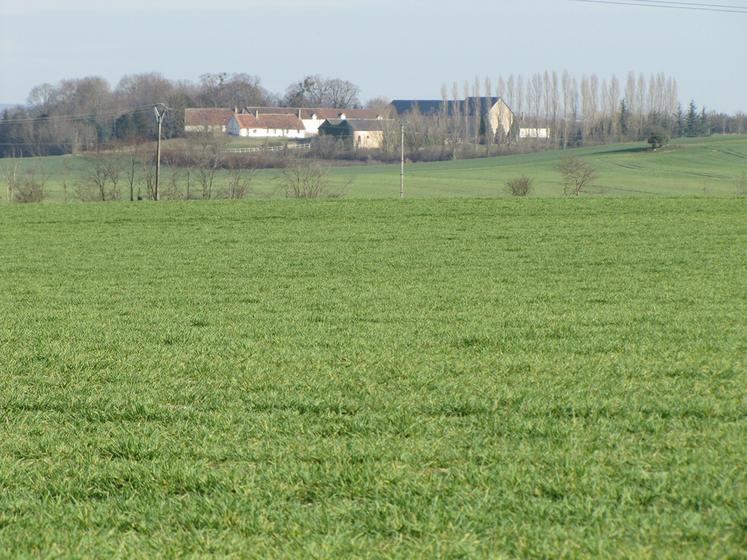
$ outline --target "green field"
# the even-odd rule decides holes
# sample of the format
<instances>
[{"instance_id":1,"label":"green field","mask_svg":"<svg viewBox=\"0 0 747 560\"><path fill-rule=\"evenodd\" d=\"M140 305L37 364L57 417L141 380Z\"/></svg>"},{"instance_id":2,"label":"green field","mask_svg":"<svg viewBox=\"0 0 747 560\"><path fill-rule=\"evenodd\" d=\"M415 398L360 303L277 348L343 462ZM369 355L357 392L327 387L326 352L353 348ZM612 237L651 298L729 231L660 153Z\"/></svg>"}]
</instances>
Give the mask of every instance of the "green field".
<instances>
[{"instance_id":1,"label":"green field","mask_svg":"<svg viewBox=\"0 0 747 560\"><path fill-rule=\"evenodd\" d=\"M237 557L744 558L747 544L747 416L747 198L586 198L285 201L3 205L0 217L0 557ZM712 158L694 163L685 149L662 154L589 152L603 175L629 176L628 189L659 194L697 192L700 179L692 170L739 158L713 147ZM549 189L553 154L413 167L411 194L489 194L533 157L541 190ZM358 195L383 196L391 189L381 181L394 171L367 168ZM707 181L725 195L734 165ZM661 172L645 184L645 163L656 160Z\"/></svg>"},{"instance_id":2,"label":"green field","mask_svg":"<svg viewBox=\"0 0 747 560\"><path fill-rule=\"evenodd\" d=\"M504 187L505 181L526 173L535 180L535 196L562 196L561 177L557 169L560 159L570 153L583 158L597 170L599 178L589 190L589 194L611 196L733 196L737 191L747 194L747 184L737 189L736 182L747 170L747 136L715 136L708 138L678 139L666 148L652 153L644 143L610 145L579 149L446 162L409 164L407 168L406 193L408 197L486 197L507 196ZM396 198L399 194L399 165L351 165L330 168L330 186L332 191L345 193L349 198ZM76 184L84 183L84 158L77 156L25 159L22 164L25 169L36 169L49 177L47 187L48 201L64 201L63 182L68 183L68 200L74 200ZM252 184L253 198L283 197L277 170L259 172ZM215 193L224 191L228 175L221 171L216 178ZM186 178L182 169L178 186L183 197L186 190ZM193 176L191 186L191 196L198 196L198 187ZM168 188L171 172L164 168L164 185Z\"/></svg>"}]
</instances>

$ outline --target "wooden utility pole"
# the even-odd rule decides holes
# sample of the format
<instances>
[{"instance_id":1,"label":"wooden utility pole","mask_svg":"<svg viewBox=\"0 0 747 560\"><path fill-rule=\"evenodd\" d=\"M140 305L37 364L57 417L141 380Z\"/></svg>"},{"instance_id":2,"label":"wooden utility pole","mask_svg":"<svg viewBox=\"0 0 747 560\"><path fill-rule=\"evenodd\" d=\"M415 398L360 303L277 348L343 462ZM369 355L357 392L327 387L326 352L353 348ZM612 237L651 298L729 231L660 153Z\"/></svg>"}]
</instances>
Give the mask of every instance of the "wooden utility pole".
<instances>
[{"instance_id":1,"label":"wooden utility pole","mask_svg":"<svg viewBox=\"0 0 747 560\"><path fill-rule=\"evenodd\" d=\"M162 131L162 123L168 108L163 105L159 111L159 106L153 106L158 127L157 134L157 143L156 166L155 188L154 193L154 198L156 201L160 200L159 190L160 178L161 143Z\"/></svg>"},{"instance_id":2,"label":"wooden utility pole","mask_svg":"<svg viewBox=\"0 0 747 560\"><path fill-rule=\"evenodd\" d=\"M404 122L401 122L401 162L400 185L400 198L403 199L404 197L404 185L405 163L405 127Z\"/></svg>"}]
</instances>

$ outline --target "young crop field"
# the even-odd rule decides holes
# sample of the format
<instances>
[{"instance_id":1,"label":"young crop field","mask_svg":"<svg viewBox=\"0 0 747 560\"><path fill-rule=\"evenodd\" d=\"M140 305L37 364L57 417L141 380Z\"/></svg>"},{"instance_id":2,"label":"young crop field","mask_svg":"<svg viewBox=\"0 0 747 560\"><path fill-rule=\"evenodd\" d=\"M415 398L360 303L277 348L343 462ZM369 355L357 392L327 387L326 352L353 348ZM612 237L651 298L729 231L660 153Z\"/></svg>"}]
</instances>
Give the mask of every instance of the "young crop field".
<instances>
[{"instance_id":1,"label":"young crop field","mask_svg":"<svg viewBox=\"0 0 747 560\"><path fill-rule=\"evenodd\" d=\"M677 139L669 146L653 152L643 143L609 145L562 151L553 151L455 161L407 164L406 191L408 197L422 198L467 197L506 197L505 182L518 176L527 175L534 180L533 196L548 197L563 196L562 177L557 167L565 155L578 155L597 171L598 177L587 192L596 196L680 196L721 197L747 193L747 136L730 135L705 138ZM399 165L359 164L336 166L320 162L329 168L329 189L350 198L396 198L399 194ZM19 175L33 171L47 179L46 200L52 202L75 201L79 190L91 186L87 157L83 155L26 159L21 161ZM249 186L251 198L277 198L284 197L279 169L257 171ZM186 195L187 171L183 168L171 169L164 164L162 188L183 199ZM226 191L230 173L220 169L216 174L213 196L219 197ZM190 197L202 197L196 171L192 169ZM118 181L122 198L130 198L124 169ZM141 168L137 167L137 190L146 197ZM230 146L237 147L250 140L240 139ZM0 168L9 163L0 161Z\"/></svg>"},{"instance_id":2,"label":"young crop field","mask_svg":"<svg viewBox=\"0 0 747 560\"><path fill-rule=\"evenodd\" d=\"M278 201L2 205L0 217L0 557L445 557L743 558L747 539L747 416L747 198L587 198ZM670 170L644 190L669 194L671 177L695 166L684 154L596 153L602 177L621 162L655 157ZM500 190L499 160L451 163L482 182L480 187L465 181L465 195ZM411 173L425 198L448 184L447 164L431 164Z\"/></svg>"}]
</instances>

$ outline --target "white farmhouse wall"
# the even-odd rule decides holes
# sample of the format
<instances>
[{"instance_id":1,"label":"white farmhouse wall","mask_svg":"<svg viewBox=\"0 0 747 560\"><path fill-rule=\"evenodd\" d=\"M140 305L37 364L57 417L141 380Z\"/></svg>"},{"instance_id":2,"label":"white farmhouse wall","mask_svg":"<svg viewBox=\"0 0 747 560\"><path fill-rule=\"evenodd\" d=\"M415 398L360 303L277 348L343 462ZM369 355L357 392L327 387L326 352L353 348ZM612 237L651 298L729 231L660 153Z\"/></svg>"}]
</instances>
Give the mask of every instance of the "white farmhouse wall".
<instances>
[{"instance_id":1,"label":"white farmhouse wall","mask_svg":"<svg viewBox=\"0 0 747 560\"><path fill-rule=\"evenodd\" d=\"M261 128L257 129L241 129L241 135L253 138L276 138L281 137L295 139L300 139L305 138L305 131L280 129L268 129Z\"/></svg>"},{"instance_id":2,"label":"white farmhouse wall","mask_svg":"<svg viewBox=\"0 0 747 560\"><path fill-rule=\"evenodd\" d=\"M326 119L313 118L311 119L302 119L303 125L304 123L305 130L308 135L318 135L318 130L321 125Z\"/></svg>"},{"instance_id":3,"label":"white farmhouse wall","mask_svg":"<svg viewBox=\"0 0 747 560\"><path fill-rule=\"evenodd\" d=\"M550 128L527 127L529 128L519 128L519 139L546 139L550 138Z\"/></svg>"}]
</instances>

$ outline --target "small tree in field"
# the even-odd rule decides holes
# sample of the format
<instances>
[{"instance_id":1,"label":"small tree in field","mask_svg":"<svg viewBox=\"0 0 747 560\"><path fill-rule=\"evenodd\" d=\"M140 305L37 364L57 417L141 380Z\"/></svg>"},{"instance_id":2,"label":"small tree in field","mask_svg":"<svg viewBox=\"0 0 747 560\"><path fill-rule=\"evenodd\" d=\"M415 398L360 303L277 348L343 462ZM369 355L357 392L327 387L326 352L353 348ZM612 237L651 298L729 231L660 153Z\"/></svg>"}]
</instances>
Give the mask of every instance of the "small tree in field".
<instances>
[{"instance_id":1,"label":"small tree in field","mask_svg":"<svg viewBox=\"0 0 747 560\"><path fill-rule=\"evenodd\" d=\"M319 165L304 162L295 164L283 170L281 179L285 193L288 198L319 198L325 190L328 177L326 170Z\"/></svg>"},{"instance_id":2,"label":"small tree in field","mask_svg":"<svg viewBox=\"0 0 747 560\"><path fill-rule=\"evenodd\" d=\"M526 196L532 191L533 179L524 175L520 177L511 179L506 182L506 190L513 196Z\"/></svg>"},{"instance_id":3,"label":"small tree in field","mask_svg":"<svg viewBox=\"0 0 747 560\"><path fill-rule=\"evenodd\" d=\"M577 196L587 188L597 177L596 171L588 164L576 156L572 156L563 159L557 168L563 176L563 191L566 196Z\"/></svg>"},{"instance_id":4,"label":"small tree in field","mask_svg":"<svg viewBox=\"0 0 747 560\"><path fill-rule=\"evenodd\" d=\"M664 129L660 127L654 127L649 130L647 136L647 141L653 150L656 150L668 144L670 137L669 133Z\"/></svg>"},{"instance_id":5,"label":"small tree in field","mask_svg":"<svg viewBox=\"0 0 747 560\"><path fill-rule=\"evenodd\" d=\"M281 177L281 184L287 198L303 198L340 197L343 193L335 193L330 191L328 187L329 178L327 170L317 163L305 161L300 161L283 170Z\"/></svg>"},{"instance_id":6,"label":"small tree in field","mask_svg":"<svg viewBox=\"0 0 747 560\"><path fill-rule=\"evenodd\" d=\"M227 188L225 192L225 197L231 199L241 199L247 197L251 191L251 183L256 173L255 169L247 169L238 168L230 171L228 175L228 181Z\"/></svg>"},{"instance_id":7,"label":"small tree in field","mask_svg":"<svg viewBox=\"0 0 747 560\"><path fill-rule=\"evenodd\" d=\"M735 184L735 191L738 196L747 196L747 172L743 171L741 175L737 177Z\"/></svg>"},{"instance_id":8,"label":"small tree in field","mask_svg":"<svg viewBox=\"0 0 747 560\"><path fill-rule=\"evenodd\" d=\"M28 203L41 202L45 196L45 185L48 177L39 173L33 169L28 169L24 174L15 191L14 192L13 201L20 203Z\"/></svg>"}]
</instances>

